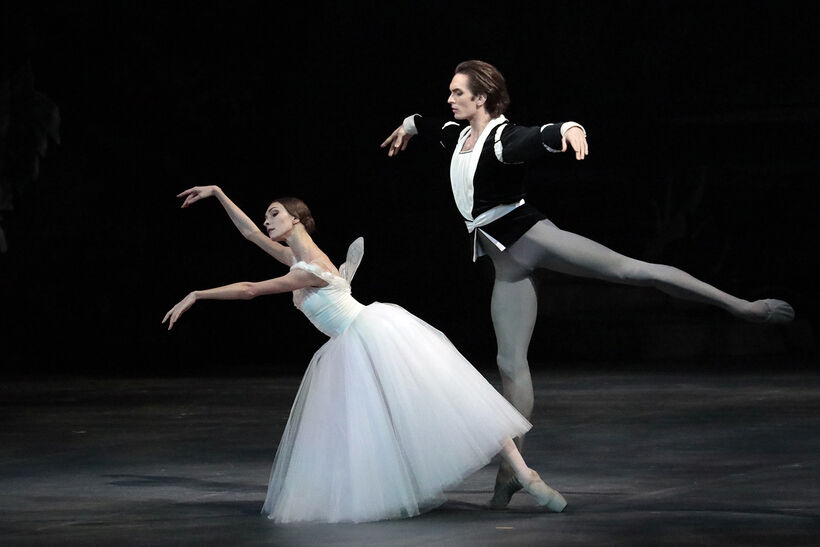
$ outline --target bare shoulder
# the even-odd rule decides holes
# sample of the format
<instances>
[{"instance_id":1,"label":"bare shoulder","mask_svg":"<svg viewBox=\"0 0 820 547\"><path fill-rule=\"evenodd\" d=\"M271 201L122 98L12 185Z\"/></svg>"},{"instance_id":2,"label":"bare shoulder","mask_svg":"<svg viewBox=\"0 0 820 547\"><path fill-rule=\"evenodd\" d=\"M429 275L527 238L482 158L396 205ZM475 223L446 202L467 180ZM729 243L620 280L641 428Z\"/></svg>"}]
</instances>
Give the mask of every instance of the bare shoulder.
<instances>
[{"instance_id":1,"label":"bare shoulder","mask_svg":"<svg viewBox=\"0 0 820 547\"><path fill-rule=\"evenodd\" d=\"M305 262L316 265L325 270L335 275L339 276L340 274L338 269L333 263L330 259L325 253L320 251L319 253L311 257L310 260L306 260Z\"/></svg>"},{"instance_id":2,"label":"bare shoulder","mask_svg":"<svg viewBox=\"0 0 820 547\"><path fill-rule=\"evenodd\" d=\"M288 281L288 284L292 286L292 290L308 287L322 287L327 285L328 283L320 277L313 273L301 268L294 268L282 278Z\"/></svg>"},{"instance_id":3,"label":"bare shoulder","mask_svg":"<svg viewBox=\"0 0 820 547\"><path fill-rule=\"evenodd\" d=\"M332 262L327 255L322 254L322 256L320 259L320 263L329 271L335 275L340 275L338 268Z\"/></svg>"}]
</instances>

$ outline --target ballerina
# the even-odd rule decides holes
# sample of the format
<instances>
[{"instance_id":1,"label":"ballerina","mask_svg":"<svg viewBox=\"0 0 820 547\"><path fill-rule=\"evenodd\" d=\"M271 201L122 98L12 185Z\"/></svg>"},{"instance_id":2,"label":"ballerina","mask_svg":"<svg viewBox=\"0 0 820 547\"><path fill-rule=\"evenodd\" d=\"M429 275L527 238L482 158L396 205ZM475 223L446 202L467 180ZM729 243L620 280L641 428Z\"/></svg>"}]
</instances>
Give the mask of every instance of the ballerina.
<instances>
[{"instance_id":1,"label":"ballerina","mask_svg":"<svg viewBox=\"0 0 820 547\"><path fill-rule=\"evenodd\" d=\"M497 364L501 375L503 395L525 416L530 417L534 403L532 383L527 354L537 315L537 298L533 273L539 269L631 285L653 287L675 297L715 305L744 320L773 324L789 322L795 317L791 305L779 299L765 299L752 302L730 295L674 267L649 263L624 256L582 236L560 229L527 201L524 180L526 164L552 153L574 151L576 160L582 160L590 153L585 129L576 122L552 123L537 127L524 127L512 123L503 115L510 101L504 78L497 68L483 61L471 60L457 64L450 85L448 99L455 121L429 119L416 114L407 117L381 145L391 158L405 150L414 134L437 139L451 155L450 176L454 199L472 237L473 260L488 254L494 266L495 277L491 300L491 315L497 342ZM511 470L502 462L497 476L495 492L490 503L493 507L505 507L520 486ZM521 449L523 436L515 439Z\"/></svg>"},{"instance_id":2,"label":"ballerina","mask_svg":"<svg viewBox=\"0 0 820 547\"><path fill-rule=\"evenodd\" d=\"M557 513L564 509L567 501L526 464L512 439L531 429L531 424L457 351L444 334L398 306L376 302L366 306L352 298L350 284L364 254L362 237L350 244L345 262L338 268L310 237L316 225L306 204L295 198L278 198L271 203L265 213L266 236L217 186L193 187L179 194L183 209L204 198L216 196L241 234L291 269L286 275L260 282L241 282L206 290L192 291L164 315L169 331L196 302L203 299L244 300L263 295L292 292L294 303L329 340L315 353L305 372L275 457L262 513L277 522L360 522L414 516L443 503L443 491L490 462L497 453L539 505Z\"/></svg>"}]
</instances>

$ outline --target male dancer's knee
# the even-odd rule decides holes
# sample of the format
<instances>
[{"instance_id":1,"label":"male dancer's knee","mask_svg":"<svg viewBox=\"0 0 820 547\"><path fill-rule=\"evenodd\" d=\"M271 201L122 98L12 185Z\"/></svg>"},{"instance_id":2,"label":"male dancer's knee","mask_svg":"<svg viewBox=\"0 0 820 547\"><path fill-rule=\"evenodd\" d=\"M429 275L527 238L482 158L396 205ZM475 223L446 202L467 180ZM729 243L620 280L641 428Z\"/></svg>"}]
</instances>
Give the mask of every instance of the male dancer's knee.
<instances>
[{"instance_id":1,"label":"male dancer's knee","mask_svg":"<svg viewBox=\"0 0 820 547\"><path fill-rule=\"evenodd\" d=\"M525 358L509 358L500 353L497 356L497 363L501 374L503 390L504 395L513 406L526 417L530 417L534 404L534 396L531 376L528 363Z\"/></svg>"},{"instance_id":2,"label":"male dancer's knee","mask_svg":"<svg viewBox=\"0 0 820 547\"><path fill-rule=\"evenodd\" d=\"M613 280L625 284L646 287L656 287L665 284L665 280L672 275L672 267L650 263L626 257L623 257L611 266L610 270Z\"/></svg>"}]
</instances>

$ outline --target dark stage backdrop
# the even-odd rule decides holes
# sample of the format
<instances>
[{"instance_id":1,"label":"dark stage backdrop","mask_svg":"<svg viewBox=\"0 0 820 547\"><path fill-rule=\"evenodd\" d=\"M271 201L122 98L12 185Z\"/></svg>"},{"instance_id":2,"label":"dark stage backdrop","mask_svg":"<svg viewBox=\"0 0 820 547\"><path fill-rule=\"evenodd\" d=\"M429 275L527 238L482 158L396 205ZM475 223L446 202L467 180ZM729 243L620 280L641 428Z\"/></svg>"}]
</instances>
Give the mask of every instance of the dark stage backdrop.
<instances>
[{"instance_id":1,"label":"dark stage backdrop","mask_svg":"<svg viewBox=\"0 0 820 547\"><path fill-rule=\"evenodd\" d=\"M435 145L414 140L405 154L390 160L378 146L408 113L447 117L447 87L456 63L473 57L493 62L505 74L513 100L507 116L521 125L576 119L587 128L592 153L583 163L558 155L533 168L530 199L556 223L638 258L673 264L742 297L783 297L796 305L798 320L788 327L769 329L738 323L722 311L674 301L654 292L547 274L540 275L541 313L529 358L535 365L559 369L584 364L678 370L695 365L768 369L774 363L815 367L818 292L816 284L820 123L817 18L805 2L706 2L676 1L387 4L372 2L287 3L227 2L77 2L13 6L3 14L3 192L0 207L3 247L0 257L0 356L8 375L68 373L107 374L297 374L324 339L282 294L247 302L198 303L169 334L159 323L166 311L190 290L281 275L286 270L240 237L214 199L180 211L176 193L193 185L218 184L259 223L270 200L279 195L300 195L312 208L319 225L316 241L339 263L350 241L364 235L367 254L352 287L359 300L398 303L444 331L479 368L492 368L495 348L488 308L493 270L488 262L471 263L463 227L448 192L447 159ZM59 111L59 138L26 139ZM36 143L48 143L43 157L32 155Z\"/></svg>"}]
</instances>

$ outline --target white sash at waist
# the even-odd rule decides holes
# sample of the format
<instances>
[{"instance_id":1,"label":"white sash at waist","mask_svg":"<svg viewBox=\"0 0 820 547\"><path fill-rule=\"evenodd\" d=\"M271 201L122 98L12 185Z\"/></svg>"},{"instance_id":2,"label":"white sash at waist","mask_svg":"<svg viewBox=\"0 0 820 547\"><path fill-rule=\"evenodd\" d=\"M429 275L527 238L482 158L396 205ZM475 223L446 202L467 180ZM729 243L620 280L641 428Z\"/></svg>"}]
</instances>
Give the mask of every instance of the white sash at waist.
<instances>
[{"instance_id":1,"label":"white sash at waist","mask_svg":"<svg viewBox=\"0 0 820 547\"><path fill-rule=\"evenodd\" d=\"M473 261L475 261L479 255L477 235L479 228L499 219L524 204L525 200L522 198L519 202L510 204L505 204L494 207L482 213L472 220L464 220L469 234L474 232L473 241ZM482 230L482 231L499 249L503 251L505 246L491 237Z\"/></svg>"}]
</instances>

